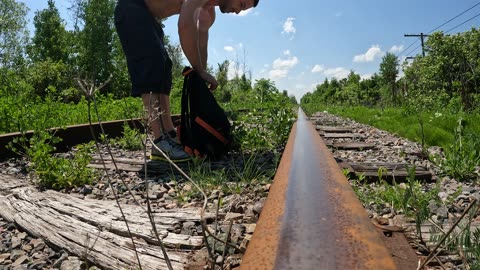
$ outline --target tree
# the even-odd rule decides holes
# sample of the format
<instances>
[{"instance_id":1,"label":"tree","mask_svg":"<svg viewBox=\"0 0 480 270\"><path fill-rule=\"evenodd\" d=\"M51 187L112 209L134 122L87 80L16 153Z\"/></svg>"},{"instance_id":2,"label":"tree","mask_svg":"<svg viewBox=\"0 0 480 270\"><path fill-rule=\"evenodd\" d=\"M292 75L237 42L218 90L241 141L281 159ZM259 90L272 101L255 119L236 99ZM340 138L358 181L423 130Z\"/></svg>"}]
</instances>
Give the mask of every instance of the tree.
<instances>
[{"instance_id":1,"label":"tree","mask_svg":"<svg viewBox=\"0 0 480 270\"><path fill-rule=\"evenodd\" d=\"M399 62L398 58L395 54L388 52L387 52L385 56L382 59L382 61L380 65L380 75L384 81L386 85L390 88L391 97L394 105L398 104L397 103L396 88L396 79L399 73Z\"/></svg>"},{"instance_id":2,"label":"tree","mask_svg":"<svg viewBox=\"0 0 480 270\"><path fill-rule=\"evenodd\" d=\"M480 94L479 86L480 80L480 31L473 27L471 30L453 35L449 35L439 32L431 34L425 44L426 57L417 57L410 65L405 67L404 69L409 99L413 100L417 103L422 102L422 109L433 109L452 105L452 109L458 109L462 106L465 111L479 106L475 103L475 97Z\"/></svg>"},{"instance_id":3,"label":"tree","mask_svg":"<svg viewBox=\"0 0 480 270\"><path fill-rule=\"evenodd\" d=\"M173 77L182 77L182 72L184 67L183 60L183 55L181 46L178 43L173 45L168 36L165 36L164 41L165 46L169 56L172 62L172 71Z\"/></svg>"},{"instance_id":4,"label":"tree","mask_svg":"<svg viewBox=\"0 0 480 270\"><path fill-rule=\"evenodd\" d=\"M80 5L81 10L80 17L85 25L80 34L80 42L81 46L80 53L80 65L82 73L81 76L89 79L97 83L105 82L112 73L112 59L111 55L113 48L113 38L114 32L113 13L115 4L115 0L83 0ZM108 87L104 89L110 89Z\"/></svg>"},{"instance_id":5,"label":"tree","mask_svg":"<svg viewBox=\"0 0 480 270\"><path fill-rule=\"evenodd\" d=\"M28 32L26 29L26 22L25 17L28 11L28 9L25 4L17 2L14 0L1 0L0 3L0 68L4 68L8 69L13 68L18 68L23 65L24 46L27 42L28 38Z\"/></svg>"},{"instance_id":6,"label":"tree","mask_svg":"<svg viewBox=\"0 0 480 270\"><path fill-rule=\"evenodd\" d=\"M266 79L262 78L258 80L257 79L254 88L254 89L260 98L260 102L263 103L263 101L267 100L271 94L276 93L278 93L278 89L275 86L274 81L273 83L270 79Z\"/></svg>"},{"instance_id":7,"label":"tree","mask_svg":"<svg viewBox=\"0 0 480 270\"><path fill-rule=\"evenodd\" d=\"M230 61L226 60L219 64L217 64L218 68L216 72L216 76L218 84L218 88L215 92L214 95L222 102L228 102L232 99L232 94L229 88L227 87L226 86L228 82L228 72Z\"/></svg>"},{"instance_id":8,"label":"tree","mask_svg":"<svg viewBox=\"0 0 480 270\"><path fill-rule=\"evenodd\" d=\"M58 62L61 61L65 63L67 62L67 33L65 26L53 1L54 0L48 0L48 6L46 9L36 12L34 19L35 33L28 51L31 57L34 62L50 60L54 62Z\"/></svg>"}]
</instances>

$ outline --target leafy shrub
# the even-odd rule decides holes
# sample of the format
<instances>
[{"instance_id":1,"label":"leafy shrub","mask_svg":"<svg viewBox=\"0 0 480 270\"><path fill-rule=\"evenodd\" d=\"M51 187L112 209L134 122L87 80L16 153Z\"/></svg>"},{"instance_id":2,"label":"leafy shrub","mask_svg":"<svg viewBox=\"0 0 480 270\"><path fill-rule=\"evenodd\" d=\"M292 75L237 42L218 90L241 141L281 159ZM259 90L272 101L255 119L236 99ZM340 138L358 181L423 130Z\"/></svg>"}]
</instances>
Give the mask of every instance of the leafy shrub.
<instances>
[{"instance_id":1,"label":"leafy shrub","mask_svg":"<svg viewBox=\"0 0 480 270\"><path fill-rule=\"evenodd\" d=\"M130 128L130 126L126 123L124 123L123 128L123 137L117 138L111 141L115 144L124 149L129 150L141 150L143 147L143 141L142 134L136 129Z\"/></svg>"},{"instance_id":2,"label":"leafy shrub","mask_svg":"<svg viewBox=\"0 0 480 270\"><path fill-rule=\"evenodd\" d=\"M445 151L445 158L440 163L441 168L445 173L454 177L460 180L465 180L473 178L475 175L475 167L480 164L480 138L476 135L472 134L468 135L464 135L464 121L462 117L457 121L458 125L455 130L453 143L449 145Z\"/></svg>"},{"instance_id":3,"label":"leafy shrub","mask_svg":"<svg viewBox=\"0 0 480 270\"><path fill-rule=\"evenodd\" d=\"M248 113L239 115L238 121L234 122L233 129L234 140L245 150L263 150L281 147L285 145L295 118L294 112L290 100L282 95L276 95L269 97L273 100L264 104L263 108L258 109L254 109Z\"/></svg>"},{"instance_id":4,"label":"leafy shrub","mask_svg":"<svg viewBox=\"0 0 480 270\"><path fill-rule=\"evenodd\" d=\"M85 184L89 184L93 181L95 174L92 168L87 167L92 158L90 153L93 153L93 143L77 146L77 150L73 156L68 158L57 156L52 153L56 150L54 145L62 140L47 131L37 131L29 140L24 137L21 137L13 141L9 146L11 150L20 154L23 153L29 162L27 169L34 177L38 185L44 188L57 190L79 186Z\"/></svg>"}]
</instances>

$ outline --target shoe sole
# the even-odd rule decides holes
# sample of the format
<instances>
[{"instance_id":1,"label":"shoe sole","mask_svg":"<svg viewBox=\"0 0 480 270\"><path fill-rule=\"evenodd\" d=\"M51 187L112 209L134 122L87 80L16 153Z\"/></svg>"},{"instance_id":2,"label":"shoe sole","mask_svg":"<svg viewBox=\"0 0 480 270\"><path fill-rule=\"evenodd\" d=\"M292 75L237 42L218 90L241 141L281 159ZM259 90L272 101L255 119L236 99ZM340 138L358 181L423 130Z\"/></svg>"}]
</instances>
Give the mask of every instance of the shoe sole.
<instances>
[{"instance_id":1,"label":"shoe sole","mask_svg":"<svg viewBox=\"0 0 480 270\"><path fill-rule=\"evenodd\" d=\"M151 155L150 158L150 160L163 161L167 162L169 161L165 158L164 157ZM179 162L186 162L192 160L192 157L187 157L189 158L181 159L171 159L171 161L176 163Z\"/></svg>"}]
</instances>

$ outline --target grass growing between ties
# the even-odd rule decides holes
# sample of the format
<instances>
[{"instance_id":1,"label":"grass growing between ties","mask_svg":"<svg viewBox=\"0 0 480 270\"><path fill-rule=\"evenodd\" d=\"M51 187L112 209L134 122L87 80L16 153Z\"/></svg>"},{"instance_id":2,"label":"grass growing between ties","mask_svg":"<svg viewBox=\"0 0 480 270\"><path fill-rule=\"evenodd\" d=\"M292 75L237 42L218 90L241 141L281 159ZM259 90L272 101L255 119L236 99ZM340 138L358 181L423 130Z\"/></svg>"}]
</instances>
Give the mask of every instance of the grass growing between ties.
<instances>
[{"instance_id":1,"label":"grass growing between ties","mask_svg":"<svg viewBox=\"0 0 480 270\"><path fill-rule=\"evenodd\" d=\"M475 172L476 167L480 165L480 114L472 112L468 114L460 112L459 113L427 112L413 113L403 108L392 108L382 109L376 108L332 106L330 107L324 106L315 107L317 111L324 110L330 113L342 116L364 124L378 128L419 143L422 145L422 153L433 162L441 167L443 173L451 176L459 180L474 180L479 177ZM443 156L428 156L428 152L426 149L430 146L439 146L443 148L444 152Z\"/></svg>"},{"instance_id":2,"label":"grass growing between ties","mask_svg":"<svg viewBox=\"0 0 480 270\"><path fill-rule=\"evenodd\" d=\"M376 108L370 108L359 106L318 106L315 111L326 111L330 113L349 118L355 121L382 129L398 135L407 139L421 143L422 137L422 133L420 128L419 119L423 120L426 144L430 146L436 146L447 147L453 140L459 117L463 119L464 128L463 132L466 134L480 134L480 114L449 113L445 112L421 112L420 114L412 113L402 108L388 108L384 109Z\"/></svg>"},{"instance_id":3,"label":"grass growing between ties","mask_svg":"<svg viewBox=\"0 0 480 270\"><path fill-rule=\"evenodd\" d=\"M363 175L355 179L350 179L353 188L363 205L368 208L372 208L377 212L382 212L385 208L389 208L392 213L401 214L412 217L419 221L424 221L429 215L428 205L432 202L442 203L438 196L439 188L438 184L430 188L424 187L421 182L415 179L415 166L409 169L409 176L406 183L398 183L394 180L392 184L387 183L383 178L384 170L380 167L378 174L380 181L377 183L368 183Z\"/></svg>"},{"instance_id":4,"label":"grass growing between ties","mask_svg":"<svg viewBox=\"0 0 480 270\"><path fill-rule=\"evenodd\" d=\"M218 190L225 194L240 194L250 187L253 187L270 182L276 170L263 167L266 163L260 154L254 154L248 156L244 155L235 161L231 161L227 168L212 168L212 164L206 160L196 159L189 166L189 176L194 179L200 188L208 194ZM177 200L181 203L189 202L192 198L201 198L200 190L193 186L188 185L177 191L176 194ZM172 176L172 180L176 181L176 178Z\"/></svg>"},{"instance_id":5,"label":"grass growing between ties","mask_svg":"<svg viewBox=\"0 0 480 270\"><path fill-rule=\"evenodd\" d=\"M457 222L457 227L453 230L449 230L450 234L435 227L433 229L430 241L447 250L454 253L458 252L463 262L467 267L466 269L479 270L480 268L480 228L472 226L473 221L474 222L479 210L478 202L474 201L472 205Z\"/></svg>"},{"instance_id":6,"label":"grass growing between ties","mask_svg":"<svg viewBox=\"0 0 480 270\"><path fill-rule=\"evenodd\" d=\"M91 155L94 149L93 143L78 145L77 149L71 157L67 158L55 154L55 149L54 145L61 140L49 131L36 131L30 140L24 137L20 137L14 140L9 146L13 151L24 156L28 162L27 170L35 179L41 188L60 190L60 189L69 188L92 183L95 178L95 171L87 166L92 159Z\"/></svg>"}]
</instances>

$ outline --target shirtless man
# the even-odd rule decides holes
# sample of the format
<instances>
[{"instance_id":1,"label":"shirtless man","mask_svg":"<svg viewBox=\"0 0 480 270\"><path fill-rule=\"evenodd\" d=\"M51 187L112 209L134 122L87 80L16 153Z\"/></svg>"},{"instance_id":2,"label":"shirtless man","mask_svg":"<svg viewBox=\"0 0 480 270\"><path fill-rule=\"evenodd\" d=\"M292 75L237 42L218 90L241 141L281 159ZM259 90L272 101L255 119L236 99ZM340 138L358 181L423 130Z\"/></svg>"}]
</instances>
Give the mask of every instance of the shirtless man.
<instances>
[{"instance_id":1,"label":"shirtless man","mask_svg":"<svg viewBox=\"0 0 480 270\"><path fill-rule=\"evenodd\" d=\"M191 158L174 139L176 134L171 118L169 96L172 84L172 63L163 44L164 33L157 21L179 13L178 30L181 46L190 64L210 86L211 90L215 89L218 84L215 78L206 71L207 63L208 31L215 20L215 6L219 6L222 13L236 13L257 6L259 0L118 0L115 10L115 25L127 59L128 68L132 85L132 96L140 96L150 116L150 127L155 138L155 144L174 161L185 161ZM151 157L155 159L163 159L161 153L153 146ZM160 116L156 111L160 108Z\"/></svg>"}]
</instances>

